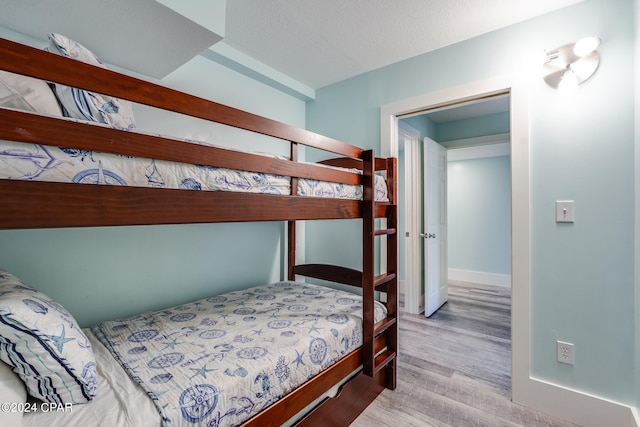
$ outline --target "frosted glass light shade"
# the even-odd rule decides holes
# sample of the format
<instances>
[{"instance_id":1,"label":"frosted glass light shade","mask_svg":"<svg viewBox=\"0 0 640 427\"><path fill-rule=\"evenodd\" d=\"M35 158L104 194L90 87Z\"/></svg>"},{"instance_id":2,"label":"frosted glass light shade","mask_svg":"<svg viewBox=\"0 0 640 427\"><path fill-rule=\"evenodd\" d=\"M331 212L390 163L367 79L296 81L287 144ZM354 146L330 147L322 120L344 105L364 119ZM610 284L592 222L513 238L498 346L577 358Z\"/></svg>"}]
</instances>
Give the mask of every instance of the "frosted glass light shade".
<instances>
[{"instance_id":1,"label":"frosted glass light shade","mask_svg":"<svg viewBox=\"0 0 640 427\"><path fill-rule=\"evenodd\" d=\"M576 87L590 78L595 72L599 64L599 55L596 49L599 45L601 39L595 38L590 38L584 39L576 43L572 43L561 46L554 50L546 52L546 57L543 66L543 77L546 83L550 86L558 89L565 76L568 78L566 85ZM577 50L581 55L576 54L576 50Z\"/></svg>"}]
</instances>

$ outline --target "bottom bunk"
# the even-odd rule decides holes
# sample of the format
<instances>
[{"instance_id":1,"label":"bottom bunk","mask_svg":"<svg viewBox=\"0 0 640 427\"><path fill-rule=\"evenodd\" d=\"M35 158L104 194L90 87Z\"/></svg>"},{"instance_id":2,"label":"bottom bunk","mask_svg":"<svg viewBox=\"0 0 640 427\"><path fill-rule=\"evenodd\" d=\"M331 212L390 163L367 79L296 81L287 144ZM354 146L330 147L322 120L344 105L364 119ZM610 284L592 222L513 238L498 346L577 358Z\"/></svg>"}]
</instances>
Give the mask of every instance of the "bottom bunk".
<instances>
[{"instance_id":1,"label":"bottom bunk","mask_svg":"<svg viewBox=\"0 0 640 427\"><path fill-rule=\"evenodd\" d=\"M302 282L286 281L224 294L166 309L101 323L83 330L63 307L8 273L0 271L0 356L21 378L28 388L29 400L16 401L13 408L24 414L23 426L124 425L140 426L177 425L229 426L234 425L319 425L346 425L385 387L385 369L372 378L359 373L362 360L360 348L363 342L362 299L359 295ZM375 319L378 323L387 316L384 305L375 303Z\"/></svg>"}]
</instances>

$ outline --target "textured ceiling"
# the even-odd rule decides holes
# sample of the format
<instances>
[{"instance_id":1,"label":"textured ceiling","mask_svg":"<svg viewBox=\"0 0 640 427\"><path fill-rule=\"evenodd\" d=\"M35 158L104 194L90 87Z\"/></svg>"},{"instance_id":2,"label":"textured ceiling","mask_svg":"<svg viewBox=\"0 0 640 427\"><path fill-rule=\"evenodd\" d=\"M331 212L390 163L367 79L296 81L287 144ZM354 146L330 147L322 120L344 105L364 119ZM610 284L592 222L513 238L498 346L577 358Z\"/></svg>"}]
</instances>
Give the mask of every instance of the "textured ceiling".
<instances>
[{"instance_id":1,"label":"textured ceiling","mask_svg":"<svg viewBox=\"0 0 640 427\"><path fill-rule=\"evenodd\" d=\"M0 25L43 41L49 32L59 32L77 40L91 49L106 62L153 77L161 78L213 45L224 35L223 43L313 90L417 55L443 47L576 3L582 0L227 0L203 0L190 0L187 6L178 0L0 0ZM178 9L188 9L191 19L171 9L172 5ZM207 24L222 20L222 31Z\"/></svg>"},{"instance_id":2,"label":"textured ceiling","mask_svg":"<svg viewBox=\"0 0 640 427\"><path fill-rule=\"evenodd\" d=\"M225 43L257 59L271 67L314 89L424 53L462 41L576 3L582 0L323 0L232 0L227 2L227 15Z\"/></svg>"}]
</instances>

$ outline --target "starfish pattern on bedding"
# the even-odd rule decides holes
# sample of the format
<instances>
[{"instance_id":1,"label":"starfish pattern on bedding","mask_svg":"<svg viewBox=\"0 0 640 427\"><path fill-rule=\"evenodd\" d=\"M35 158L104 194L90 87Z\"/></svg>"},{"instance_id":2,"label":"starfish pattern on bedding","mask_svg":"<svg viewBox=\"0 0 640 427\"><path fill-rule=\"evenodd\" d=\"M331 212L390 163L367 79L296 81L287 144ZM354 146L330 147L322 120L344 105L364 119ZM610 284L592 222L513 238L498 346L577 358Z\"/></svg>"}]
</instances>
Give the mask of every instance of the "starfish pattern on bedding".
<instances>
[{"instance_id":1,"label":"starfish pattern on bedding","mask_svg":"<svg viewBox=\"0 0 640 427\"><path fill-rule=\"evenodd\" d=\"M175 350L175 346L179 344L182 344L182 342L178 342L177 339L172 340L174 341L170 341L165 343L164 342L165 346L161 351L165 350L169 348L173 350L174 348Z\"/></svg>"},{"instance_id":2,"label":"starfish pattern on bedding","mask_svg":"<svg viewBox=\"0 0 640 427\"><path fill-rule=\"evenodd\" d=\"M57 336L52 335L48 335L49 339L51 339L58 350L60 352L62 352L64 344L71 341L75 340L75 338L66 338L65 335L65 329L63 325L61 335Z\"/></svg>"},{"instance_id":3,"label":"starfish pattern on bedding","mask_svg":"<svg viewBox=\"0 0 640 427\"><path fill-rule=\"evenodd\" d=\"M202 375L206 380L206 375L208 372L212 372L216 370L217 369L207 369L206 365L204 365L200 368L190 368L190 370L195 371L195 374L189 378L193 378L197 376L198 375Z\"/></svg>"},{"instance_id":4,"label":"starfish pattern on bedding","mask_svg":"<svg viewBox=\"0 0 640 427\"><path fill-rule=\"evenodd\" d=\"M319 331L325 328L319 328L314 325L313 325L307 329L309 329L309 334L312 335L310 334L314 332L316 333L320 333Z\"/></svg>"},{"instance_id":5,"label":"starfish pattern on bedding","mask_svg":"<svg viewBox=\"0 0 640 427\"><path fill-rule=\"evenodd\" d=\"M305 365L304 361L303 360L303 356L305 352L300 353L296 350L297 357L294 359L292 363L296 363L296 366Z\"/></svg>"}]
</instances>

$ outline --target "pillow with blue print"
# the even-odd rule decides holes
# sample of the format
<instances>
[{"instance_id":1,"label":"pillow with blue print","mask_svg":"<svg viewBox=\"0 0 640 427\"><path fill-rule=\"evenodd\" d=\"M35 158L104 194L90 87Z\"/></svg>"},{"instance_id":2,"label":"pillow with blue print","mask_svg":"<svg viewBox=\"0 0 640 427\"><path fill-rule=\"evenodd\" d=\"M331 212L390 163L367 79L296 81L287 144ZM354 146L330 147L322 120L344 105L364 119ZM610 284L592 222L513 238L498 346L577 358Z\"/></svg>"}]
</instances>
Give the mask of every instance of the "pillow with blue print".
<instances>
[{"instance_id":1,"label":"pillow with blue print","mask_svg":"<svg viewBox=\"0 0 640 427\"><path fill-rule=\"evenodd\" d=\"M24 283L8 272L0 269L0 359L11 366L23 381L29 394L46 402L57 404L77 404L89 402L97 395L96 362L90 342L73 317L64 307L41 292Z\"/></svg>"},{"instance_id":2,"label":"pillow with blue print","mask_svg":"<svg viewBox=\"0 0 640 427\"><path fill-rule=\"evenodd\" d=\"M122 129L135 129L135 120L133 112L133 106L131 102L110 96L100 94L90 91L57 84L54 84L56 94L65 111L65 115L73 118L107 124ZM103 68L107 68L93 52L74 40L56 33L48 34L50 42L49 46L46 50L53 53Z\"/></svg>"}]
</instances>

